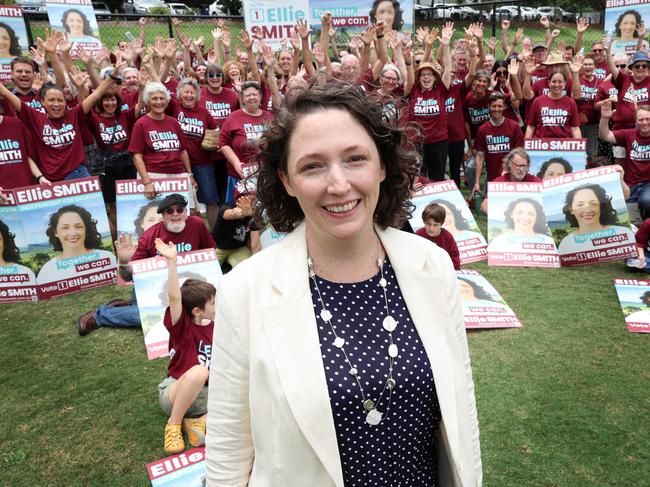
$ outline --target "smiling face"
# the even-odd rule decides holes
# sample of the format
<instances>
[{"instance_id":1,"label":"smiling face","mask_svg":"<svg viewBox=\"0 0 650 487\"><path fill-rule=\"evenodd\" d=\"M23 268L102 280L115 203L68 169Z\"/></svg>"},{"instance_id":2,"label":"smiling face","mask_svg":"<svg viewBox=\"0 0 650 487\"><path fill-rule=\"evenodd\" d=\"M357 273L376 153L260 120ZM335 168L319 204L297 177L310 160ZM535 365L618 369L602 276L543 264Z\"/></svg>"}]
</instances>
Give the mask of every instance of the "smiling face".
<instances>
[{"instance_id":1,"label":"smiling face","mask_svg":"<svg viewBox=\"0 0 650 487\"><path fill-rule=\"evenodd\" d=\"M113 115L117 108L117 98L113 95L107 95L102 98L101 106L104 114L109 115Z\"/></svg>"},{"instance_id":2,"label":"smiling face","mask_svg":"<svg viewBox=\"0 0 650 487\"><path fill-rule=\"evenodd\" d=\"M285 51L281 51L283 52L280 52L278 63L280 67L284 73L289 73L291 70L292 60L292 56L289 52Z\"/></svg>"},{"instance_id":3,"label":"smiling face","mask_svg":"<svg viewBox=\"0 0 650 487\"><path fill-rule=\"evenodd\" d=\"M456 71L461 72L463 72L467 70L468 59L466 54L464 52L462 53L456 53L454 56L454 60L456 67Z\"/></svg>"},{"instance_id":4,"label":"smiling face","mask_svg":"<svg viewBox=\"0 0 650 487\"><path fill-rule=\"evenodd\" d=\"M497 123L503 119L503 112L505 108L504 100L497 99L489 103L489 107L490 115L493 121Z\"/></svg>"},{"instance_id":5,"label":"smiling face","mask_svg":"<svg viewBox=\"0 0 650 487\"><path fill-rule=\"evenodd\" d=\"M66 102L64 94L60 89L48 89L46 92L42 100L42 104L46 111L49 118L54 119L62 118L65 114L66 106Z\"/></svg>"},{"instance_id":6,"label":"smiling face","mask_svg":"<svg viewBox=\"0 0 650 487\"><path fill-rule=\"evenodd\" d=\"M188 108L195 108L197 101L197 92L193 86L186 84L183 88L180 95L180 99L183 107Z\"/></svg>"},{"instance_id":7,"label":"smiling face","mask_svg":"<svg viewBox=\"0 0 650 487\"><path fill-rule=\"evenodd\" d=\"M62 249L62 256L80 255L86 251L85 247L86 229L85 225L80 215L75 212L67 212L60 215L55 230L54 236L59 239Z\"/></svg>"},{"instance_id":8,"label":"smiling face","mask_svg":"<svg viewBox=\"0 0 650 487\"><path fill-rule=\"evenodd\" d=\"M398 76L396 72L391 69L387 69L382 75L380 79L380 83L383 90L391 92L398 86Z\"/></svg>"},{"instance_id":9,"label":"smiling face","mask_svg":"<svg viewBox=\"0 0 650 487\"><path fill-rule=\"evenodd\" d=\"M260 107L261 95L257 88L253 87L247 87L242 93L242 98L244 107L248 112L253 113L257 112Z\"/></svg>"},{"instance_id":10,"label":"smiling face","mask_svg":"<svg viewBox=\"0 0 650 487\"><path fill-rule=\"evenodd\" d=\"M558 98L563 96L563 91L566 85L566 80L561 73L554 73L549 80L549 95L554 98Z\"/></svg>"},{"instance_id":11,"label":"smiling face","mask_svg":"<svg viewBox=\"0 0 650 487\"><path fill-rule=\"evenodd\" d=\"M70 34L70 37L84 37L84 23L82 17L78 13L74 12L69 12L66 18L66 25Z\"/></svg>"},{"instance_id":12,"label":"smiling face","mask_svg":"<svg viewBox=\"0 0 650 487\"><path fill-rule=\"evenodd\" d=\"M231 80L239 80L241 76L241 74L239 68L236 64L231 64L229 68L228 69L228 74Z\"/></svg>"},{"instance_id":13,"label":"smiling face","mask_svg":"<svg viewBox=\"0 0 650 487\"><path fill-rule=\"evenodd\" d=\"M435 76L433 70L429 68L423 68L419 74L419 80L422 90L432 90L435 80Z\"/></svg>"},{"instance_id":14,"label":"smiling face","mask_svg":"<svg viewBox=\"0 0 650 487\"><path fill-rule=\"evenodd\" d=\"M595 64L594 60L589 58L585 58L583 61L582 72L583 70L584 75L590 78L593 74L595 68Z\"/></svg>"},{"instance_id":15,"label":"smiling face","mask_svg":"<svg viewBox=\"0 0 650 487\"><path fill-rule=\"evenodd\" d=\"M619 27L621 34L621 39L626 40L630 40L634 39L634 34L637 27L637 23L635 15L631 13L627 13L622 19Z\"/></svg>"},{"instance_id":16,"label":"smiling face","mask_svg":"<svg viewBox=\"0 0 650 487\"><path fill-rule=\"evenodd\" d=\"M11 76L12 81L15 87L24 92L28 91L32 86L34 81L35 75L34 69L31 64L19 62L21 63L15 63L12 71Z\"/></svg>"},{"instance_id":17,"label":"smiling face","mask_svg":"<svg viewBox=\"0 0 650 487\"><path fill-rule=\"evenodd\" d=\"M542 179L547 179L561 175L566 174L566 171L564 165L558 162L553 163L549 164L544 173Z\"/></svg>"},{"instance_id":18,"label":"smiling face","mask_svg":"<svg viewBox=\"0 0 650 487\"><path fill-rule=\"evenodd\" d=\"M381 1L377 6L375 14L375 17L377 21L381 20L384 21L386 30L392 30L395 17L395 11L392 1Z\"/></svg>"},{"instance_id":19,"label":"smiling face","mask_svg":"<svg viewBox=\"0 0 650 487\"><path fill-rule=\"evenodd\" d=\"M124 84L128 90L132 90L138 88L138 73L136 69L130 69L125 71L124 78Z\"/></svg>"},{"instance_id":20,"label":"smiling face","mask_svg":"<svg viewBox=\"0 0 650 487\"><path fill-rule=\"evenodd\" d=\"M513 221L514 233L521 234L534 234L534 228L537 216L536 210L533 204L529 202L520 202L513 209L511 217Z\"/></svg>"},{"instance_id":21,"label":"smiling face","mask_svg":"<svg viewBox=\"0 0 650 487\"><path fill-rule=\"evenodd\" d=\"M637 129L640 135L646 137L650 136L650 111L643 109L638 111L635 118Z\"/></svg>"},{"instance_id":22,"label":"smiling face","mask_svg":"<svg viewBox=\"0 0 650 487\"><path fill-rule=\"evenodd\" d=\"M146 212L142 220L141 225L143 232L145 231L157 223L163 220L163 216L157 212L157 207L154 206L149 208Z\"/></svg>"},{"instance_id":23,"label":"smiling face","mask_svg":"<svg viewBox=\"0 0 650 487\"><path fill-rule=\"evenodd\" d=\"M359 239L363 241L373 234L374 213L380 195L380 184L386 177L375 142L364 128L347 111L336 109L325 109L303 116L297 124L290 139L286 173L280 170L280 176L288 194L296 198L304 214L309 235L323 244L330 243L334 245Z\"/></svg>"},{"instance_id":24,"label":"smiling face","mask_svg":"<svg viewBox=\"0 0 650 487\"><path fill-rule=\"evenodd\" d=\"M165 93L160 92L155 92L151 94L151 95L147 104L149 109L152 114L159 116L163 115L167 105L167 101Z\"/></svg>"},{"instance_id":25,"label":"smiling face","mask_svg":"<svg viewBox=\"0 0 650 487\"><path fill-rule=\"evenodd\" d=\"M477 299L474 293L474 290L471 285L464 281L460 279L458 281L459 288L459 292L463 300L471 301Z\"/></svg>"},{"instance_id":26,"label":"smiling face","mask_svg":"<svg viewBox=\"0 0 650 487\"><path fill-rule=\"evenodd\" d=\"M0 57L11 57L10 53L11 39L8 31L4 28L0 27Z\"/></svg>"},{"instance_id":27,"label":"smiling face","mask_svg":"<svg viewBox=\"0 0 650 487\"><path fill-rule=\"evenodd\" d=\"M590 189L581 189L575 193L571 206L571 213L577 220L579 228L592 227L600 225L600 203L594 191Z\"/></svg>"},{"instance_id":28,"label":"smiling face","mask_svg":"<svg viewBox=\"0 0 650 487\"><path fill-rule=\"evenodd\" d=\"M479 76L475 78L473 85L474 93L482 97L485 94L490 82L490 80L484 76Z\"/></svg>"},{"instance_id":29,"label":"smiling face","mask_svg":"<svg viewBox=\"0 0 650 487\"><path fill-rule=\"evenodd\" d=\"M177 205L173 205L163 210L162 217L164 226L170 233L181 233L185 228L187 217L187 212L184 207Z\"/></svg>"}]
</instances>

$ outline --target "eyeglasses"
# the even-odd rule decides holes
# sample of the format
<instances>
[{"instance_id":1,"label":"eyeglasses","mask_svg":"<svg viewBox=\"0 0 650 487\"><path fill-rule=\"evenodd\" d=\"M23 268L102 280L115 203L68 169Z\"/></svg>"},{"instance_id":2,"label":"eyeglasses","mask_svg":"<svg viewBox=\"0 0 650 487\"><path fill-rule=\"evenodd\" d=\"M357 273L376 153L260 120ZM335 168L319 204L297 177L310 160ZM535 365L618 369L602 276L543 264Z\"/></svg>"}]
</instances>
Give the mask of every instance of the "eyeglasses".
<instances>
[{"instance_id":1,"label":"eyeglasses","mask_svg":"<svg viewBox=\"0 0 650 487\"><path fill-rule=\"evenodd\" d=\"M617 64L614 66L620 69L625 68L628 66L625 64Z\"/></svg>"},{"instance_id":2,"label":"eyeglasses","mask_svg":"<svg viewBox=\"0 0 650 487\"><path fill-rule=\"evenodd\" d=\"M513 167L521 169L527 169L529 166L530 165L526 163L524 164L517 164L513 162L510 162L511 167Z\"/></svg>"},{"instance_id":3,"label":"eyeglasses","mask_svg":"<svg viewBox=\"0 0 650 487\"><path fill-rule=\"evenodd\" d=\"M499 70L495 71L496 75L499 76L504 76L506 75L506 71L504 70Z\"/></svg>"},{"instance_id":4,"label":"eyeglasses","mask_svg":"<svg viewBox=\"0 0 650 487\"><path fill-rule=\"evenodd\" d=\"M592 52L604 52L604 49L592 49Z\"/></svg>"},{"instance_id":5,"label":"eyeglasses","mask_svg":"<svg viewBox=\"0 0 650 487\"><path fill-rule=\"evenodd\" d=\"M639 64L637 63L632 66L633 69L639 70L644 69L648 69L650 66L649 64Z\"/></svg>"},{"instance_id":6,"label":"eyeglasses","mask_svg":"<svg viewBox=\"0 0 650 487\"><path fill-rule=\"evenodd\" d=\"M166 208L163 210L165 214L169 215L178 214L182 214L186 211L184 207L179 207L175 206L177 207L170 207Z\"/></svg>"},{"instance_id":7,"label":"eyeglasses","mask_svg":"<svg viewBox=\"0 0 650 487\"><path fill-rule=\"evenodd\" d=\"M224 73L211 73L206 75L208 76L207 77L212 79L213 78L222 78L224 77Z\"/></svg>"},{"instance_id":8,"label":"eyeglasses","mask_svg":"<svg viewBox=\"0 0 650 487\"><path fill-rule=\"evenodd\" d=\"M392 77L382 76L383 79L387 81L393 82L397 82L399 80L395 77Z\"/></svg>"}]
</instances>

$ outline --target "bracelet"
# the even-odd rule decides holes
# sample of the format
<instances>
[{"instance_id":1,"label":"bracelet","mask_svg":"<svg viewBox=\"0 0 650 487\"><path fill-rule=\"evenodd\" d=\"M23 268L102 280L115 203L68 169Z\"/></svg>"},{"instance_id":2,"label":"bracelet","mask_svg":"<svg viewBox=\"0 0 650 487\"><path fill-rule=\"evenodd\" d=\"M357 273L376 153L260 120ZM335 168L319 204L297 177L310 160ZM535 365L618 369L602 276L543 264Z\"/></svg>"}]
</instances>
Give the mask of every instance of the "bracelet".
<instances>
[{"instance_id":1,"label":"bracelet","mask_svg":"<svg viewBox=\"0 0 650 487\"><path fill-rule=\"evenodd\" d=\"M144 183L144 186L146 186L154 183L151 181Z\"/></svg>"},{"instance_id":2,"label":"bracelet","mask_svg":"<svg viewBox=\"0 0 650 487\"><path fill-rule=\"evenodd\" d=\"M379 35L375 36L378 38L376 39L380 39L384 37L384 34Z\"/></svg>"},{"instance_id":3,"label":"bracelet","mask_svg":"<svg viewBox=\"0 0 650 487\"><path fill-rule=\"evenodd\" d=\"M36 180L39 184L40 182L40 181L44 176L42 174L38 176L37 175Z\"/></svg>"},{"instance_id":4,"label":"bracelet","mask_svg":"<svg viewBox=\"0 0 650 487\"><path fill-rule=\"evenodd\" d=\"M188 176L192 177L195 175L191 172L186 173L188 174Z\"/></svg>"},{"instance_id":5,"label":"bracelet","mask_svg":"<svg viewBox=\"0 0 650 487\"><path fill-rule=\"evenodd\" d=\"M115 76L111 73L109 73L109 77L113 80L115 81L119 81L122 79L118 76Z\"/></svg>"},{"instance_id":6,"label":"bracelet","mask_svg":"<svg viewBox=\"0 0 650 487\"><path fill-rule=\"evenodd\" d=\"M406 67L407 66L411 66L413 64L410 62L405 62Z\"/></svg>"},{"instance_id":7,"label":"bracelet","mask_svg":"<svg viewBox=\"0 0 650 487\"><path fill-rule=\"evenodd\" d=\"M228 50L224 49L224 54L230 54L231 50L229 48Z\"/></svg>"}]
</instances>

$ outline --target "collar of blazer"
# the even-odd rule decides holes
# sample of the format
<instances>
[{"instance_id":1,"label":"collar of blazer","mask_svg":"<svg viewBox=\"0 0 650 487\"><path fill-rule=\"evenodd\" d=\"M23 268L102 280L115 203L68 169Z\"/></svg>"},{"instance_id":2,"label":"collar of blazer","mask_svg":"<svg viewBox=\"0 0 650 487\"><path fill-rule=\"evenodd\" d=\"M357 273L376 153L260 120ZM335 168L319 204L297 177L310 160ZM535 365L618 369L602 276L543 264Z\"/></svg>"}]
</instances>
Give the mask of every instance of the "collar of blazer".
<instances>
[{"instance_id":1,"label":"collar of blazer","mask_svg":"<svg viewBox=\"0 0 650 487\"><path fill-rule=\"evenodd\" d=\"M285 248L275 253L272 265L271 282L277 294L262 310L264 326L283 389L292 412L303 434L321 461L337 487L343 487L342 470L332 412L320 349L320 345L309 285L304 222L277 245ZM383 230L376 228L378 234L395 272L402 294L431 363L443 419L445 436L444 443L451 448L451 458L455 457L458 440L456 400L453 384L454 371L452 356L448 348L451 341L444 322L447 291L451 285L438 275L435 263L431 263L423 246L408 246L410 238L418 238L394 229Z\"/></svg>"}]
</instances>

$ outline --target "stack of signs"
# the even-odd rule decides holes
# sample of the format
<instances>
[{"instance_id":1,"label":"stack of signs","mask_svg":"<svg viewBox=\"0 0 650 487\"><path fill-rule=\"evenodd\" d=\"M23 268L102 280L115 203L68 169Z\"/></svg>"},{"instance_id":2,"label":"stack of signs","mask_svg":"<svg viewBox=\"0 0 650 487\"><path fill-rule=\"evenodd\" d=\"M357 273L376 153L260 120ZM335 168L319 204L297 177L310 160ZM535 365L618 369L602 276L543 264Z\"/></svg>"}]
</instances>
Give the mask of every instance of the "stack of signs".
<instances>
[{"instance_id":1,"label":"stack of signs","mask_svg":"<svg viewBox=\"0 0 650 487\"><path fill-rule=\"evenodd\" d=\"M0 82L7 82L11 77L11 72L10 63L15 58L21 56L22 52L26 53L29 49L29 45L27 33L22 10L20 6L6 5L0 5Z\"/></svg>"},{"instance_id":2,"label":"stack of signs","mask_svg":"<svg viewBox=\"0 0 650 487\"><path fill-rule=\"evenodd\" d=\"M646 333L650 333L650 281L646 280L626 279L614 279L614 283L617 294L623 313L627 327L629 332Z\"/></svg>"},{"instance_id":3,"label":"stack of signs","mask_svg":"<svg viewBox=\"0 0 650 487\"><path fill-rule=\"evenodd\" d=\"M542 183L488 182L489 197L488 216L488 264L503 266L559 267L560 263L556 248L547 225L542 203Z\"/></svg>"},{"instance_id":4,"label":"stack of signs","mask_svg":"<svg viewBox=\"0 0 650 487\"><path fill-rule=\"evenodd\" d=\"M637 255L635 239L630 227L629 216L623 194L619 172L612 165L583 171L577 172L544 180L542 194L547 222L557 247L562 266L576 266L629 258Z\"/></svg>"},{"instance_id":5,"label":"stack of signs","mask_svg":"<svg viewBox=\"0 0 650 487\"><path fill-rule=\"evenodd\" d=\"M636 29L643 23L643 19L650 18L650 0L607 0L605 12L605 30L612 39L611 47L610 48L612 55L620 54L624 54L630 57L637 51L637 46L639 41ZM647 52L649 49L648 41L642 40L642 50Z\"/></svg>"},{"instance_id":6,"label":"stack of signs","mask_svg":"<svg viewBox=\"0 0 650 487\"><path fill-rule=\"evenodd\" d=\"M483 260L487 257L486 243L471 212L453 180L448 180L429 184L422 187L413 195L412 202L415 206L410 222L413 231L423 228L422 213L425 207L430 203L436 203L445 208L446 215L443 227L452 234L460 252L461 265Z\"/></svg>"},{"instance_id":7,"label":"stack of signs","mask_svg":"<svg viewBox=\"0 0 650 487\"><path fill-rule=\"evenodd\" d=\"M585 170L587 161L586 148L586 139L526 139L524 143L524 147L530 158L531 162L529 172L543 180L552 177L574 172Z\"/></svg>"},{"instance_id":8,"label":"stack of signs","mask_svg":"<svg viewBox=\"0 0 650 487\"><path fill-rule=\"evenodd\" d=\"M206 471L205 464L205 447L199 447L147 464L147 471L153 487L200 487L205 486Z\"/></svg>"},{"instance_id":9,"label":"stack of signs","mask_svg":"<svg viewBox=\"0 0 650 487\"><path fill-rule=\"evenodd\" d=\"M482 276L478 272L471 270L456 270L460 293L463 303L465 326L468 329L499 328L513 328L522 326L512 309L508 306L493 286Z\"/></svg>"},{"instance_id":10,"label":"stack of signs","mask_svg":"<svg viewBox=\"0 0 650 487\"><path fill-rule=\"evenodd\" d=\"M142 234L149 228L162 220L162 215L157 212L159 203L170 194L177 193L189 199L189 181L187 177L163 179L152 179L156 195L154 199L145 198L143 180L122 180L116 181L116 197L117 231L119 235L125 234L131 236L134 247ZM123 280L119 280L119 284L124 284Z\"/></svg>"},{"instance_id":11,"label":"stack of signs","mask_svg":"<svg viewBox=\"0 0 650 487\"><path fill-rule=\"evenodd\" d=\"M72 47L70 53L73 58L78 58L80 48L91 54L98 53L103 47L99 35L99 30L94 11L92 0L46 0L46 6L50 25L57 30L66 33L68 41L72 42Z\"/></svg>"},{"instance_id":12,"label":"stack of signs","mask_svg":"<svg viewBox=\"0 0 650 487\"><path fill-rule=\"evenodd\" d=\"M0 299L5 302L44 299L115 283L116 275L116 263L108 221L98 178L94 177L54 183L50 186L31 186L5 191L10 203L0 208L0 228L2 235L3 252L0 264Z\"/></svg>"},{"instance_id":13,"label":"stack of signs","mask_svg":"<svg viewBox=\"0 0 650 487\"><path fill-rule=\"evenodd\" d=\"M167 260L160 256L138 260L131 263L137 301L148 359L153 359L166 356L168 352L169 334L163 323L164 312L168 306L167 281ZM187 279L191 278L209 282L216 287L222 274L214 249L206 249L178 254L177 261L179 281L181 285Z\"/></svg>"}]
</instances>

